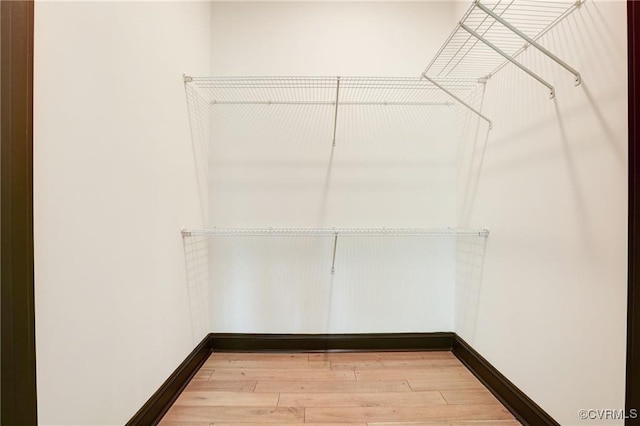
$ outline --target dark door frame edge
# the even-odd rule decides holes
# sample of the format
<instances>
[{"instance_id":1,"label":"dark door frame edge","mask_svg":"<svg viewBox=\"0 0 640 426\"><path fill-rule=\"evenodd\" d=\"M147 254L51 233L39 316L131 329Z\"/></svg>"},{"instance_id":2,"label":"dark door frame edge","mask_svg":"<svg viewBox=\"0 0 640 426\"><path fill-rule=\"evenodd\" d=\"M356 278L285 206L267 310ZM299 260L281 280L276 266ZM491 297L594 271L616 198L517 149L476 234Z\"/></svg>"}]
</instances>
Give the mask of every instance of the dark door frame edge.
<instances>
[{"instance_id":1,"label":"dark door frame edge","mask_svg":"<svg viewBox=\"0 0 640 426\"><path fill-rule=\"evenodd\" d=\"M0 309L1 359L0 366L1 408L0 423L8 425L37 425L35 331L33 221L33 76L34 28L34 1L0 1L0 229Z\"/></svg>"},{"instance_id":2,"label":"dark door frame edge","mask_svg":"<svg viewBox=\"0 0 640 426\"><path fill-rule=\"evenodd\" d=\"M625 421L625 425L639 424L640 420L630 418L631 410L640 410L640 272L638 268L640 264L640 250L638 246L640 235L640 223L638 216L640 209L640 177L639 173L640 157L638 126L640 119L639 97L640 93L640 64L638 60L640 53L640 3L633 0L627 0L628 64L628 213L628 275L626 372L625 405L625 413L628 417Z\"/></svg>"}]
</instances>

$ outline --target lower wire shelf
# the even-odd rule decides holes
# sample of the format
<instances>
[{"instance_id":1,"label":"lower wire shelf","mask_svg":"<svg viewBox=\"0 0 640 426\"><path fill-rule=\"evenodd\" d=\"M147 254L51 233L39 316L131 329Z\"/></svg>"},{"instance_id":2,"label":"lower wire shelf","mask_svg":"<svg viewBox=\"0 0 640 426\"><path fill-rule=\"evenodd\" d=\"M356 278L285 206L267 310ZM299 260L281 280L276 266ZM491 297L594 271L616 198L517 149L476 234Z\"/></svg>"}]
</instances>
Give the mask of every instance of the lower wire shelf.
<instances>
[{"instance_id":1,"label":"lower wire shelf","mask_svg":"<svg viewBox=\"0 0 640 426\"><path fill-rule=\"evenodd\" d=\"M181 232L183 237L200 236L453 236L470 236L489 237L489 229L432 228L388 228L384 227L380 228L280 228L276 227L260 228L219 228L216 227L208 229L183 229Z\"/></svg>"}]
</instances>

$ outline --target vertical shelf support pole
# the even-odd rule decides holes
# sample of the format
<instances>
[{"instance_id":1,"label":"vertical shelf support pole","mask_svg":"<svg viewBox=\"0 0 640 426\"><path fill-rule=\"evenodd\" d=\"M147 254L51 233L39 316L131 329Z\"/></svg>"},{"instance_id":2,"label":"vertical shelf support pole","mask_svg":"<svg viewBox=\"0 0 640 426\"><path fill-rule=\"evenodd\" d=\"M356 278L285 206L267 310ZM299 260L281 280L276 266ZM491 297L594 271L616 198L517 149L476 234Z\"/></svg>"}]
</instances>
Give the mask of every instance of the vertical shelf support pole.
<instances>
[{"instance_id":1,"label":"vertical shelf support pole","mask_svg":"<svg viewBox=\"0 0 640 426\"><path fill-rule=\"evenodd\" d=\"M475 0L475 6L480 9L524 40L529 44L533 46L544 54L564 68L575 76L575 86L579 85L581 81L580 73L540 44L516 28L503 18L484 5L479 0Z\"/></svg>"},{"instance_id":2,"label":"vertical shelf support pole","mask_svg":"<svg viewBox=\"0 0 640 426\"><path fill-rule=\"evenodd\" d=\"M425 74L421 76L427 80L435 86L446 93L461 104L476 114L483 119L488 123L490 129L492 128L492 124L491 120L474 108L457 96L447 89L445 88L434 80L429 77Z\"/></svg>"},{"instance_id":3,"label":"vertical shelf support pole","mask_svg":"<svg viewBox=\"0 0 640 426\"><path fill-rule=\"evenodd\" d=\"M334 239L333 254L332 261L331 274L333 275L335 272L335 261L337 248L338 236L338 232L335 232Z\"/></svg>"},{"instance_id":4,"label":"vertical shelf support pole","mask_svg":"<svg viewBox=\"0 0 640 426\"><path fill-rule=\"evenodd\" d=\"M340 80L340 76L338 76L337 79L336 91L335 106L334 118L333 135L333 139L332 146L335 147L336 145L336 134L337 124L338 110L339 96Z\"/></svg>"},{"instance_id":5,"label":"vertical shelf support pole","mask_svg":"<svg viewBox=\"0 0 640 426\"><path fill-rule=\"evenodd\" d=\"M546 81L529 69L506 53L480 35L470 28L461 22L459 26L466 31L471 35L489 47L529 75L545 86L550 90L550 98L554 98L555 94L554 87Z\"/></svg>"}]
</instances>

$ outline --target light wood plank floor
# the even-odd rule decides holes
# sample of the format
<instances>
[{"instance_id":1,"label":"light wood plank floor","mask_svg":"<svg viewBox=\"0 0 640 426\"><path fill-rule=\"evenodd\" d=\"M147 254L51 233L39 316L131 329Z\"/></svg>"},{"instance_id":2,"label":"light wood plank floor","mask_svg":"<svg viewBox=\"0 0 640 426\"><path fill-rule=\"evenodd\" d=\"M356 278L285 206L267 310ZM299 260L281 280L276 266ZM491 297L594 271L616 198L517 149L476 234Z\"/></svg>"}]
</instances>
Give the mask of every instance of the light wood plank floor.
<instances>
[{"instance_id":1,"label":"light wood plank floor","mask_svg":"<svg viewBox=\"0 0 640 426\"><path fill-rule=\"evenodd\" d=\"M520 424L470 372L449 352L356 352L348 353L270 354L236 353L213 353L160 422L160 426L250 425L270 423L274 424L337 425L345 426L368 425L390 425L511 426Z\"/></svg>"}]
</instances>

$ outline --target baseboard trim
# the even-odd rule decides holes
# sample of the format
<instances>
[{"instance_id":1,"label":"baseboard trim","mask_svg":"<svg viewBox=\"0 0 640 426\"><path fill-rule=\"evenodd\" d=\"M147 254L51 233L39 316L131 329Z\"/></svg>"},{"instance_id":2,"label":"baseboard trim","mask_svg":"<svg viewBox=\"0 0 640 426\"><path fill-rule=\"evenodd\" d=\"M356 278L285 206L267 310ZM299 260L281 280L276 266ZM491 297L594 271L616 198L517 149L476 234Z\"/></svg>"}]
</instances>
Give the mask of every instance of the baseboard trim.
<instances>
[{"instance_id":1,"label":"baseboard trim","mask_svg":"<svg viewBox=\"0 0 640 426\"><path fill-rule=\"evenodd\" d=\"M476 351L470 345L457 335L455 334L452 352L496 397L516 418L519 421L525 425L537 425L560 426L560 424L555 420Z\"/></svg>"},{"instance_id":2,"label":"baseboard trim","mask_svg":"<svg viewBox=\"0 0 640 426\"><path fill-rule=\"evenodd\" d=\"M208 357L211 352L313 352L350 351L451 351L496 397L523 425L536 425L541 424L553 426L560 425L554 419L518 388L459 336L451 332L438 332L434 333L389 333L367 334L253 334L231 333L209 333L126 425L139 426L156 425L171 406L188 383Z\"/></svg>"},{"instance_id":3,"label":"baseboard trim","mask_svg":"<svg viewBox=\"0 0 640 426\"><path fill-rule=\"evenodd\" d=\"M250 334L218 333L211 334L211 350L220 352L229 351L265 352L272 351L276 352L347 351L439 351L452 349L455 334L448 332L439 332L435 333L399 333L357 334Z\"/></svg>"},{"instance_id":4,"label":"baseboard trim","mask_svg":"<svg viewBox=\"0 0 640 426\"><path fill-rule=\"evenodd\" d=\"M158 424L162 417L175 401L182 391L204 363L211 353L211 335L207 335L187 357L151 397L129 421L125 426L146 426Z\"/></svg>"}]
</instances>

